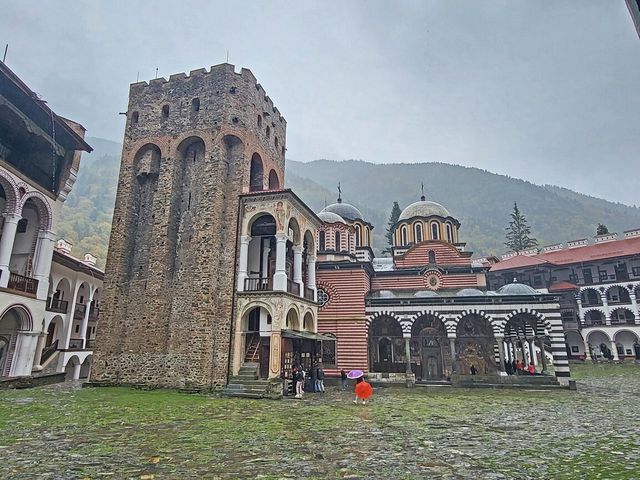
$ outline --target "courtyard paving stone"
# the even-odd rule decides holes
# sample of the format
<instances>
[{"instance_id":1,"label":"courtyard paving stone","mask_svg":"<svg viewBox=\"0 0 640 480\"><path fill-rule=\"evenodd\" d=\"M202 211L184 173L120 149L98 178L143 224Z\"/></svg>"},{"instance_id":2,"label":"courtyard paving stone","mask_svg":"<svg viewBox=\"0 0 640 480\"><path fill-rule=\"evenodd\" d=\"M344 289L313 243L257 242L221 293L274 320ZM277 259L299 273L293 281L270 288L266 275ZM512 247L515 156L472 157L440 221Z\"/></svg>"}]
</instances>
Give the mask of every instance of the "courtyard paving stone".
<instances>
[{"instance_id":1,"label":"courtyard paving stone","mask_svg":"<svg viewBox=\"0 0 640 480\"><path fill-rule=\"evenodd\" d=\"M582 365L573 367L579 391L543 391L474 390L443 388L379 388L368 405L353 405L351 393L332 389L326 394L307 394L304 400L265 401L221 398L214 395L183 394L171 391L141 391L122 388L81 389L71 383L28 390L0 392L0 478L31 479L125 479L248 478L263 479L292 478L413 479L640 479L640 365Z\"/></svg>"}]
</instances>

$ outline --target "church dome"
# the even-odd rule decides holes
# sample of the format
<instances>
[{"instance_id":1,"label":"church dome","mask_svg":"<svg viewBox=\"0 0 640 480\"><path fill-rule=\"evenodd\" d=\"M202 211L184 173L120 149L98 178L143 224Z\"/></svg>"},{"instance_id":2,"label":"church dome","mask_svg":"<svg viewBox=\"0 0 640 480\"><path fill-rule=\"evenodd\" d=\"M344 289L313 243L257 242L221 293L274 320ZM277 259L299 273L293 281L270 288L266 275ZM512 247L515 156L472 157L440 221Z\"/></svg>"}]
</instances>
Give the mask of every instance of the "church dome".
<instances>
[{"instance_id":1,"label":"church dome","mask_svg":"<svg viewBox=\"0 0 640 480\"><path fill-rule=\"evenodd\" d=\"M432 201L420 200L409 205L402 211L399 217L399 221L403 220L407 220L414 217L422 217L439 216L444 218L452 216L447 209L438 203Z\"/></svg>"},{"instance_id":2,"label":"church dome","mask_svg":"<svg viewBox=\"0 0 640 480\"><path fill-rule=\"evenodd\" d=\"M527 285L515 282L507 284L498 289L498 294L503 295L537 295L540 293L533 288Z\"/></svg>"},{"instance_id":3,"label":"church dome","mask_svg":"<svg viewBox=\"0 0 640 480\"><path fill-rule=\"evenodd\" d=\"M422 290L414 293L414 297L420 298L439 297L439 294L434 291L428 290Z\"/></svg>"},{"instance_id":4,"label":"church dome","mask_svg":"<svg viewBox=\"0 0 640 480\"><path fill-rule=\"evenodd\" d=\"M336 214L341 217L345 220L349 221L353 221L358 219L363 220L363 215L357 208L352 205L347 203L343 203L339 200L338 202L327 206L320 212L328 212Z\"/></svg>"},{"instance_id":5,"label":"church dome","mask_svg":"<svg viewBox=\"0 0 640 480\"><path fill-rule=\"evenodd\" d=\"M328 223L341 223L346 224L345 220L339 215L330 211L326 211L324 210L319 213L318 212L318 216L323 222Z\"/></svg>"},{"instance_id":6,"label":"church dome","mask_svg":"<svg viewBox=\"0 0 640 480\"><path fill-rule=\"evenodd\" d=\"M485 296L484 292L478 289L470 288L464 288L466 289L462 289L456 293L456 296Z\"/></svg>"}]
</instances>

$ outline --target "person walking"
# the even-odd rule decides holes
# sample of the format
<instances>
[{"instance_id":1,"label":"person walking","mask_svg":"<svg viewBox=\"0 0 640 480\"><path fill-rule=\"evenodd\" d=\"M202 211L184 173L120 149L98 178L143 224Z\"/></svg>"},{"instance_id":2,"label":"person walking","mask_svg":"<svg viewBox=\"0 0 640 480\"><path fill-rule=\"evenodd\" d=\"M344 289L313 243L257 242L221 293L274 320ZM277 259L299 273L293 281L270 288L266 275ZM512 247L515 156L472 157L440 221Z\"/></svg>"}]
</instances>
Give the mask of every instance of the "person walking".
<instances>
[{"instance_id":1,"label":"person walking","mask_svg":"<svg viewBox=\"0 0 640 480\"><path fill-rule=\"evenodd\" d=\"M324 372L321 364L319 364L317 368L317 374L316 372L317 380L317 391L322 392L320 393L325 393L324 380Z\"/></svg>"},{"instance_id":2,"label":"person walking","mask_svg":"<svg viewBox=\"0 0 640 480\"><path fill-rule=\"evenodd\" d=\"M304 389L304 374L303 370L301 366L297 366L294 370L294 379L296 387L296 393L295 398L301 399L303 397Z\"/></svg>"},{"instance_id":3,"label":"person walking","mask_svg":"<svg viewBox=\"0 0 640 480\"><path fill-rule=\"evenodd\" d=\"M369 383L365 381L363 376L361 376L356 379L355 394L354 404L358 404L358 400L361 399L364 406L366 404L366 400L370 398L373 392L373 388Z\"/></svg>"},{"instance_id":4,"label":"person walking","mask_svg":"<svg viewBox=\"0 0 640 480\"><path fill-rule=\"evenodd\" d=\"M341 369L340 375L340 379L341 389L342 391L346 390L347 384L347 374L344 369Z\"/></svg>"},{"instance_id":5,"label":"person walking","mask_svg":"<svg viewBox=\"0 0 640 480\"><path fill-rule=\"evenodd\" d=\"M313 393L317 392L318 390L317 366L314 363L310 368L310 373L309 371L310 379L310 388Z\"/></svg>"}]
</instances>

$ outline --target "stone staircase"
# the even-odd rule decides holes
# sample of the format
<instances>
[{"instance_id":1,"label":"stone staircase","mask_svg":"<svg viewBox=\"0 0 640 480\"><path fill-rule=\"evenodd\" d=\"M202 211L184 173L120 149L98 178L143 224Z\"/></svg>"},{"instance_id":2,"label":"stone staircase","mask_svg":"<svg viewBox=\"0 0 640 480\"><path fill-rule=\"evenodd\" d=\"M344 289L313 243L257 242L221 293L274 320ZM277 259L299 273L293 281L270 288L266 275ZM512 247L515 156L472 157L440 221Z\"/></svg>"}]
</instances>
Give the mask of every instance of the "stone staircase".
<instances>
[{"instance_id":1,"label":"stone staircase","mask_svg":"<svg viewBox=\"0 0 640 480\"><path fill-rule=\"evenodd\" d=\"M282 397L282 382L278 379L267 380L259 378L259 364L255 363L246 363L241 366L237 376L233 376L225 388L222 394L229 397L238 397L260 399L267 398L274 399L278 399Z\"/></svg>"}]
</instances>

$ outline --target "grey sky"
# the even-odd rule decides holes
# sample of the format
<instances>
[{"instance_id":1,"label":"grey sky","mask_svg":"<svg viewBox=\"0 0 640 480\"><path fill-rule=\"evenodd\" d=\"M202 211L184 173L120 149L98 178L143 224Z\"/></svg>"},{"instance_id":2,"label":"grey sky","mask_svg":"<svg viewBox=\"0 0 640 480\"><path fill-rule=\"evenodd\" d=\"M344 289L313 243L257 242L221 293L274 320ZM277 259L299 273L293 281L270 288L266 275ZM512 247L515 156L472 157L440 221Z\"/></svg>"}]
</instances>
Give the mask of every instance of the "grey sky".
<instances>
[{"instance_id":1,"label":"grey sky","mask_svg":"<svg viewBox=\"0 0 640 480\"><path fill-rule=\"evenodd\" d=\"M539 183L551 183L612 200L638 205L640 134L640 43L623 0L491 0L283 2L279 1L231 2L195 1L0 0L0 43L10 43L7 64L60 113L84 124L90 135L121 141L128 89L139 71L141 81L155 77L156 66L162 76L224 62L228 48L231 63L250 68L288 121L287 157L296 160L356 158L374 162L438 161L473 166Z\"/></svg>"}]
</instances>

